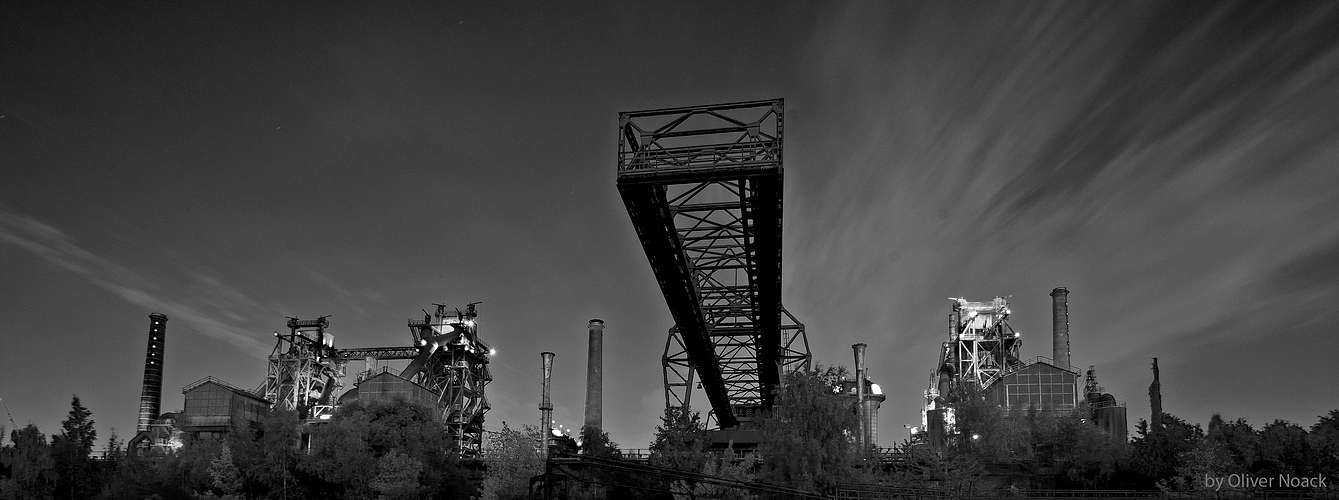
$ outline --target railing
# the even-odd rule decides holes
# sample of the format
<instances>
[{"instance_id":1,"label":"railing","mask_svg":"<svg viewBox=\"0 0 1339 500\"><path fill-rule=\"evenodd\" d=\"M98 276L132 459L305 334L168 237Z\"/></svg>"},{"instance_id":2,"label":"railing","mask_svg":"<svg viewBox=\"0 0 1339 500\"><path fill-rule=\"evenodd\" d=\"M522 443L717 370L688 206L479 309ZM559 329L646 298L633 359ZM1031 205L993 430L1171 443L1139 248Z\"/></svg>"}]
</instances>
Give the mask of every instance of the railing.
<instances>
[{"instance_id":1,"label":"railing","mask_svg":"<svg viewBox=\"0 0 1339 500\"><path fill-rule=\"evenodd\" d=\"M685 147L648 149L624 152L621 156L619 173L650 173L667 170L691 170L699 168L717 168L718 165L727 164L740 167L761 166L771 167L776 164L779 151L778 141L772 140L718 144Z\"/></svg>"},{"instance_id":2,"label":"railing","mask_svg":"<svg viewBox=\"0 0 1339 500\"><path fill-rule=\"evenodd\" d=\"M727 460L736 461L751 460L759 462L762 460L762 456L755 450L735 450L731 449L732 453L727 454L725 450L711 450L706 452L719 460L723 459ZM642 462L648 462L651 454L650 449L621 449L620 453L624 460L628 460Z\"/></svg>"},{"instance_id":3,"label":"railing","mask_svg":"<svg viewBox=\"0 0 1339 500\"><path fill-rule=\"evenodd\" d=\"M1096 409L1111 407L1126 407L1126 401L1114 401L1101 401L1089 404L1091 408Z\"/></svg>"},{"instance_id":4,"label":"railing","mask_svg":"<svg viewBox=\"0 0 1339 500\"><path fill-rule=\"evenodd\" d=\"M1053 366L1064 369L1077 374L1080 373L1079 369L1071 365L1069 366L1058 366L1052 358L1044 356L1037 356L1022 362L1022 364L1017 368L1021 368L1032 365L1038 362L1045 362ZM1016 371L1016 370L1009 370L1009 372Z\"/></svg>"}]
</instances>

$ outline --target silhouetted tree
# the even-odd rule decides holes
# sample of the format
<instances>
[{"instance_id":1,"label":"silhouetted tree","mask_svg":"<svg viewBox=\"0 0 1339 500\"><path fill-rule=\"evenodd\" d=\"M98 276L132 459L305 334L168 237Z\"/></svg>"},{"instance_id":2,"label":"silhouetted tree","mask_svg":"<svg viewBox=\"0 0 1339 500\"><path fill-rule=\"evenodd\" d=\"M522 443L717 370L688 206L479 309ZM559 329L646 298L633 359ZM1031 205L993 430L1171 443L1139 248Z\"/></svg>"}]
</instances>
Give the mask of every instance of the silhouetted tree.
<instances>
[{"instance_id":1,"label":"silhouetted tree","mask_svg":"<svg viewBox=\"0 0 1339 500\"><path fill-rule=\"evenodd\" d=\"M707 451L708 444L706 430L699 413L676 406L665 407L661 423L657 426L653 442L649 446L650 456L648 461L650 465L688 471L701 471L710 457Z\"/></svg>"},{"instance_id":2,"label":"silhouetted tree","mask_svg":"<svg viewBox=\"0 0 1339 500\"><path fill-rule=\"evenodd\" d=\"M13 445L5 448L0 456L0 462L9 469L9 478L0 479L0 499L9 500L39 500L52 498L55 487L54 463L51 456L51 449L42 433L31 424L22 429L11 431L10 438Z\"/></svg>"},{"instance_id":3,"label":"silhouetted tree","mask_svg":"<svg viewBox=\"0 0 1339 500\"><path fill-rule=\"evenodd\" d=\"M1312 426L1309 435L1315 459L1315 472L1330 478L1339 478L1339 408L1331 411L1326 415L1320 416L1318 422Z\"/></svg>"},{"instance_id":4,"label":"silhouetted tree","mask_svg":"<svg viewBox=\"0 0 1339 500\"><path fill-rule=\"evenodd\" d=\"M474 493L453 449L450 440L432 408L397 399L392 401L369 404L355 403L342 406L329 422L309 428L310 451L299 459L295 476L302 483L309 498L405 497L442 499L467 498Z\"/></svg>"},{"instance_id":5,"label":"silhouetted tree","mask_svg":"<svg viewBox=\"0 0 1339 500\"><path fill-rule=\"evenodd\" d=\"M1307 431L1300 426L1281 420L1276 420L1260 429L1260 446L1259 459L1252 468L1254 472L1274 477L1280 474L1290 474L1296 476L1312 475L1315 457L1307 438Z\"/></svg>"},{"instance_id":6,"label":"silhouetted tree","mask_svg":"<svg viewBox=\"0 0 1339 500\"><path fill-rule=\"evenodd\" d=\"M1260 437L1257 431L1250 426L1245 419L1240 418L1231 422L1224 421L1219 414L1215 414L1211 417L1206 439L1216 442L1225 462L1223 474L1247 473L1257 460L1259 455Z\"/></svg>"},{"instance_id":7,"label":"silhouetted tree","mask_svg":"<svg viewBox=\"0 0 1339 500\"><path fill-rule=\"evenodd\" d=\"M411 500L421 498L427 488L422 485L419 477L423 470L423 463L397 449L393 449L376 460L375 475L370 483L372 490L377 491L377 500Z\"/></svg>"},{"instance_id":8,"label":"silhouetted tree","mask_svg":"<svg viewBox=\"0 0 1339 500\"><path fill-rule=\"evenodd\" d=\"M1185 454L1194 450L1204 435L1200 425L1191 425L1177 417L1164 413L1162 417L1162 432L1154 432L1145 420L1140 419L1136 425L1136 435L1131 442L1131 456L1127 466L1137 478L1133 486L1141 488L1175 488L1177 484L1178 471L1181 467L1181 459Z\"/></svg>"},{"instance_id":9,"label":"silhouetted tree","mask_svg":"<svg viewBox=\"0 0 1339 500\"><path fill-rule=\"evenodd\" d=\"M100 479L101 475L90 457L92 447L96 440L96 433L90 411L81 404L78 396L72 396L71 411L62 423L62 431L53 437L51 445L56 480L54 497L60 499L89 499L96 495L101 488Z\"/></svg>"},{"instance_id":10,"label":"silhouetted tree","mask_svg":"<svg viewBox=\"0 0 1339 500\"><path fill-rule=\"evenodd\" d=\"M817 491L830 490L838 484L851 479L858 459L854 433L858 431L858 417L853 401L842 394L839 382L846 374L844 367L819 367L809 370L798 370L787 375L776 395L774 411L764 417L762 427L763 440L759 448L764 460L760 476L767 482L804 490Z\"/></svg>"},{"instance_id":11,"label":"silhouetted tree","mask_svg":"<svg viewBox=\"0 0 1339 500\"><path fill-rule=\"evenodd\" d=\"M540 451L541 441L540 430L534 426L525 426L520 430L511 429L504 421L502 430L493 433L489 448L484 453L487 470L485 474L480 495L481 500L523 500L528 498L530 479L544 473L544 458Z\"/></svg>"},{"instance_id":12,"label":"silhouetted tree","mask_svg":"<svg viewBox=\"0 0 1339 500\"><path fill-rule=\"evenodd\" d=\"M602 431L599 427L593 428L585 425L580 432L581 441L580 446L581 453L588 456L602 458L621 458L622 455L617 444L611 440L607 432Z\"/></svg>"}]
</instances>

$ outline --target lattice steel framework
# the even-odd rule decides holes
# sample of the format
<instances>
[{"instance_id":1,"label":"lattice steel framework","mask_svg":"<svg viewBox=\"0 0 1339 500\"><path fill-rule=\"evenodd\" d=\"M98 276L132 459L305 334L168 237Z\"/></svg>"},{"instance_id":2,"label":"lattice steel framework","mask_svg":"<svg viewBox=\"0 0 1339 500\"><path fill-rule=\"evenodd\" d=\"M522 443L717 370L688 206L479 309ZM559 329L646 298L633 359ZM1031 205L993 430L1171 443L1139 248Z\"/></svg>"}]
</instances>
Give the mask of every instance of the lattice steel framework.
<instances>
[{"instance_id":1,"label":"lattice steel framework","mask_svg":"<svg viewBox=\"0 0 1339 500\"><path fill-rule=\"evenodd\" d=\"M314 416L317 408L328 408L330 396L343 384L344 364L339 362L333 345L334 337L326 332L329 324L328 316L312 320L289 318L287 323L290 333L286 335L275 333L276 345L268 359L267 375L260 392L276 408L297 411L302 419Z\"/></svg>"},{"instance_id":2,"label":"lattice steel framework","mask_svg":"<svg viewBox=\"0 0 1339 500\"><path fill-rule=\"evenodd\" d=\"M737 426L736 413L769 407L783 371L806 365L810 357L803 327L781 305L782 138L783 104L777 100L621 113L620 120L617 186L675 321L663 359L667 404L688 404L695 374L702 387L721 427Z\"/></svg>"},{"instance_id":3,"label":"lattice steel framework","mask_svg":"<svg viewBox=\"0 0 1339 500\"><path fill-rule=\"evenodd\" d=\"M694 378L694 365L677 327L670 327L666 345L662 360L666 402L666 406L690 407ZM810 357L805 328L798 320L783 307L781 354L783 375L808 366ZM730 393L732 400L746 400L748 387L738 387L736 392ZM727 383L727 393L731 385ZM741 350L747 347L739 346Z\"/></svg>"},{"instance_id":4,"label":"lattice steel framework","mask_svg":"<svg viewBox=\"0 0 1339 500\"><path fill-rule=\"evenodd\" d=\"M438 394L439 416L449 435L456 451L463 457L476 457L480 454L483 433L484 415L491 407L486 399L485 388L492 379L488 369L492 348L478 339L475 304L469 304L464 313L436 303L436 312L425 315L423 319L409 319L408 324L414 347L385 347L342 349L337 352L342 364L357 359L375 358L381 360L413 360L400 375Z\"/></svg>"},{"instance_id":5,"label":"lattice steel framework","mask_svg":"<svg viewBox=\"0 0 1339 500\"><path fill-rule=\"evenodd\" d=\"M1009 325L1007 318L1011 312L1005 297L995 297L991 302L970 302L962 298L949 298L954 301L949 318L949 341L944 343L941 349L940 364L932 374L930 384L926 392L927 409L933 409L935 398L946 397L944 381L949 380L952 385L972 384L984 391L1008 372L1024 365L1019 356L1022 341L1018 333Z\"/></svg>"}]
</instances>

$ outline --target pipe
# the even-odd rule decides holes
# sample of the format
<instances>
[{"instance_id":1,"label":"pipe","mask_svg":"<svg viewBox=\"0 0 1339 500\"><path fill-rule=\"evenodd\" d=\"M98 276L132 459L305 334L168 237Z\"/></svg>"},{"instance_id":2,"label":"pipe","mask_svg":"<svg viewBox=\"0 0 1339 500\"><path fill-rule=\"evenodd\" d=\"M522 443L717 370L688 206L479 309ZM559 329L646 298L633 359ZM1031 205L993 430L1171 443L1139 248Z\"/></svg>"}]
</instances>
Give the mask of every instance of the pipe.
<instances>
[{"instance_id":1,"label":"pipe","mask_svg":"<svg viewBox=\"0 0 1339 500\"><path fill-rule=\"evenodd\" d=\"M420 341L419 354L401 373L405 379L410 379L425 366L427 362L440 347L455 341L461 334L461 330L459 326L455 324L443 324L444 328L449 326L450 330L441 334L423 337Z\"/></svg>"},{"instance_id":2,"label":"pipe","mask_svg":"<svg viewBox=\"0 0 1339 500\"><path fill-rule=\"evenodd\" d=\"M543 364L542 393L542 398L539 407L541 411L541 424L540 429L542 434L540 444L543 449L546 457L548 453L546 443L550 436L552 423L552 407L550 397L551 377L554 357L555 353L546 351L541 353Z\"/></svg>"},{"instance_id":3,"label":"pipe","mask_svg":"<svg viewBox=\"0 0 1339 500\"><path fill-rule=\"evenodd\" d=\"M865 391L864 384L865 374L864 359L866 344L862 343L857 343L852 345L855 360L856 382L857 395L856 400L859 419L859 429L857 441L859 451L863 453L868 443L865 442L867 431L864 407Z\"/></svg>"},{"instance_id":4,"label":"pipe","mask_svg":"<svg viewBox=\"0 0 1339 500\"><path fill-rule=\"evenodd\" d=\"M590 319L588 325L589 336L588 347L588 361L585 414L585 428L598 433L602 426L602 334L604 327L603 319Z\"/></svg>"},{"instance_id":5,"label":"pipe","mask_svg":"<svg viewBox=\"0 0 1339 500\"><path fill-rule=\"evenodd\" d=\"M1070 369L1070 347L1068 321L1067 298L1068 290L1064 287L1056 287L1050 294L1053 298L1053 361L1057 367L1064 369Z\"/></svg>"},{"instance_id":6,"label":"pipe","mask_svg":"<svg viewBox=\"0 0 1339 500\"><path fill-rule=\"evenodd\" d=\"M157 418L161 410L161 402L163 367L163 359L165 344L165 325L168 319L166 315L159 313L153 313L148 316L151 320L150 333L146 355L141 398L137 426L137 432L144 432L149 430L153 420Z\"/></svg>"}]
</instances>

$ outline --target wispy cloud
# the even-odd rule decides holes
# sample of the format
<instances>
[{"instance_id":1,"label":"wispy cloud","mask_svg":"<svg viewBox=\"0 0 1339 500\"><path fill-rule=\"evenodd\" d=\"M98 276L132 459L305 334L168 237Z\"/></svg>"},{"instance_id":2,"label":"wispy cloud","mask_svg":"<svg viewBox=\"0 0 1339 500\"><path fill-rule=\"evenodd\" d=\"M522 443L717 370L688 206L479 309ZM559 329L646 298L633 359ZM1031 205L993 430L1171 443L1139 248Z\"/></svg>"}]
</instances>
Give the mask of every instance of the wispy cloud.
<instances>
[{"instance_id":1,"label":"wispy cloud","mask_svg":"<svg viewBox=\"0 0 1339 500\"><path fill-rule=\"evenodd\" d=\"M257 339L255 333L238 325L240 316L230 310L241 307L259 307L255 301L202 270L186 270L196 286L192 287L193 296L188 297L165 290L149 274L135 270L92 252L79 245L74 238L57 228L31 217L0 206L0 239L41 258L56 267L75 274L130 303L168 315L172 320L182 322L192 330L230 344L247 353L264 354L269 348Z\"/></svg>"},{"instance_id":2,"label":"wispy cloud","mask_svg":"<svg viewBox=\"0 0 1339 500\"><path fill-rule=\"evenodd\" d=\"M1076 317L1076 361L1099 365L1154 355L1198 369L1213 364L1198 347L1211 342L1269 342L1291 352L1299 364L1324 363L1323 355L1287 338L1303 324L1339 320L1330 304L1339 299L1339 198L1332 187L1339 184L1339 100L1330 89L1339 84L1339 45L1323 24L1339 17L1334 5L1272 9L1269 16L1255 16L1245 4L1212 5L1205 13L1173 5L1115 9L1074 4L1036 4L1043 11L1015 17L1009 8L962 15L950 8L907 30L907 38L857 52L838 42L856 34L901 32L870 27L871 20L900 18L860 4L813 39L808 61L821 81L819 103L861 102L859 109L805 109L788 131L809 132L834 148L798 152L800 189L788 235L788 297L834 319L825 329L858 332L896 332L925 346L923 352L906 354L921 372L939 340L945 294L1032 294L1036 308L1045 308L1045 294L1054 286L1070 286L1072 310L1088 307L1089 313ZM837 113L851 126L835 130L803 130L805 114ZM1020 322L1049 311L1016 309ZM1050 346L1044 336L1028 336L1032 348ZM807 175L813 165L842 165ZM1205 378L1200 390L1218 390Z\"/></svg>"}]
</instances>

